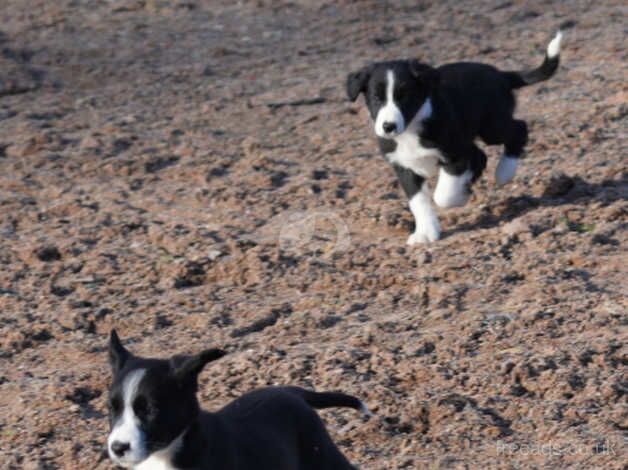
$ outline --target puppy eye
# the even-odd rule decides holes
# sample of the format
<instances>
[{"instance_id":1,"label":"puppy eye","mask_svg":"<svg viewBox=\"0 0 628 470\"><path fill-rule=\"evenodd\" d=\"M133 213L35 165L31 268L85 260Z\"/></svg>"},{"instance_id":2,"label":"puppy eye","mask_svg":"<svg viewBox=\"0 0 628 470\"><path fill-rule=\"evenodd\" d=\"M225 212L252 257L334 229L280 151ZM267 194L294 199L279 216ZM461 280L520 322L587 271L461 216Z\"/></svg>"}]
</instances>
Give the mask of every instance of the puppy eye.
<instances>
[{"instance_id":1,"label":"puppy eye","mask_svg":"<svg viewBox=\"0 0 628 470\"><path fill-rule=\"evenodd\" d=\"M115 397L110 400L109 405L110 410L114 413L118 413L121 409L122 406L121 401L118 397Z\"/></svg>"},{"instance_id":2,"label":"puppy eye","mask_svg":"<svg viewBox=\"0 0 628 470\"><path fill-rule=\"evenodd\" d=\"M149 411L149 407L148 402L145 397L140 396L135 399L133 403L133 410L136 416L140 418L148 416Z\"/></svg>"}]
</instances>

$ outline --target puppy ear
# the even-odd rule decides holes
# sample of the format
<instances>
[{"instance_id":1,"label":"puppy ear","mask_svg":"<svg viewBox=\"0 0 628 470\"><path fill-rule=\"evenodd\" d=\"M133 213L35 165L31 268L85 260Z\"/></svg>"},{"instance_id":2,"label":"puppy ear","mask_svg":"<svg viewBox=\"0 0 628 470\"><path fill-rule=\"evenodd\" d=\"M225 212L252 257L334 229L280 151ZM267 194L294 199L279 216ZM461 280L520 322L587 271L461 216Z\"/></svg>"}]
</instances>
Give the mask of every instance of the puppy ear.
<instances>
[{"instance_id":1,"label":"puppy ear","mask_svg":"<svg viewBox=\"0 0 628 470\"><path fill-rule=\"evenodd\" d=\"M171 365L175 378L183 381L192 380L196 381L197 377L207 363L217 360L227 354L225 351L218 349L207 349L198 354L190 356L176 356L171 359Z\"/></svg>"},{"instance_id":2,"label":"puppy ear","mask_svg":"<svg viewBox=\"0 0 628 470\"><path fill-rule=\"evenodd\" d=\"M120 340L115 329L112 329L110 334L109 349L109 361L112 369L115 374L122 368L130 356L131 358L131 353L126 349L125 349Z\"/></svg>"},{"instance_id":3,"label":"puppy ear","mask_svg":"<svg viewBox=\"0 0 628 470\"><path fill-rule=\"evenodd\" d=\"M439 75L438 71L434 68L428 65L422 63L415 59L411 59L409 63L410 70L413 75L431 89L437 85L439 81Z\"/></svg>"},{"instance_id":4,"label":"puppy ear","mask_svg":"<svg viewBox=\"0 0 628 470\"><path fill-rule=\"evenodd\" d=\"M360 93L364 93L366 90L366 86L371 74L371 67L367 66L356 72L350 73L347 78L346 87L347 95L349 99L353 102L357 99Z\"/></svg>"}]
</instances>

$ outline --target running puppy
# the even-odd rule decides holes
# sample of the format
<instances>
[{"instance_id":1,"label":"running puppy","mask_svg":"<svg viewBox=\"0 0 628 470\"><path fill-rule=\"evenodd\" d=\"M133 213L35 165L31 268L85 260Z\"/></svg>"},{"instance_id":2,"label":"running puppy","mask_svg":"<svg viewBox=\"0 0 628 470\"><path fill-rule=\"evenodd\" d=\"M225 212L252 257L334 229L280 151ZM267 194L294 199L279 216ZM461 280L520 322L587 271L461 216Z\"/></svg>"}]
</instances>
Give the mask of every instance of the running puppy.
<instances>
[{"instance_id":1,"label":"running puppy","mask_svg":"<svg viewBox=\"0 0 628 470\"><path fill-rule=\"evenodd\" d=\"M140 470L165 470L186 469L205 470L355 470L332 441L315 409L334 407L348 407L368 413L364 404L356 398L340 393L318 393L295 387L271 387L259 389L246 394L214 413L202 410L196 396L198 375L206 364L223 356L225 352L218 349L210 349L193 356L174 356L167 360L142 358L131 354L121 343L116 332L112 329L109 347L109 357L114 377L109 392L109 418L111 430L107 444L110 458L118 466Z\"/></svg>"},{"instance_id":2,"label":"running puppy","mask_svg":"<svg viewBox=\"0 0 628 470\"><path fill-rule=\"evenodd\" d=\"M547 80L556 72L559 64L560 43L562 36L560 30L548 45L544 61L538 68L526 71L501 71L490 65L468 62L453 63L434 68L413 59L374 63L348 75L346 87L349 99L354 102L362 92L371 116L382 153L393 166L409 201L409 205L416 222L415 232L408 238L407 244L433 242L440 237L439 222L430 201L430 194L425 179L438 173L438 180L433 197L435 203L442 208L464 206L470 195L470 186L482 173L486 166L487 155L473 142L478 136L488 145L504 145L504 151L496 170L495 178L498 185L503 185L513 178L528 137L527 125L524 121L514 119L515 101L513 90Z\"/></svg>"}]
</instances>

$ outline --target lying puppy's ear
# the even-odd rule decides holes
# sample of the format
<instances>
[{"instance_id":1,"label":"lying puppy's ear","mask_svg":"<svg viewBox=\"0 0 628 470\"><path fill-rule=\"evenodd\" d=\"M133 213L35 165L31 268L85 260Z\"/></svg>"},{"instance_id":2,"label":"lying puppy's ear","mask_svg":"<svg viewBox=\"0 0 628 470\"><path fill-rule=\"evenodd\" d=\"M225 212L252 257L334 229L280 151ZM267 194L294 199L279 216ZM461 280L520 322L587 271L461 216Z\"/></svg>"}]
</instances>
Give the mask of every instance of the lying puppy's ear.
<instances>
[{"instance_id":1,"label":"lying puppy's ear","mask_svg":"<svg viewBox=\"0 0 628 470\"><path fill-rule=\"evenodd\" d=\"M176 356L172 358L170 362L175 378L182 381L194 380L195 383L199 374L207 363L214 361L226 355L225 351L218 349L207 349L196 355L188 356Z\"/></svg>"},{"instance_id":2,"label":"lying puppy's ear","mask_svg":"<svg viewBox=\"0 0 628 470\"><path fill-rule=\"evenodd\" d=\"M114 374L120 371L123 367L126 362L131 355L129 351L125 349L120 340L115 329L112 329L110 334L109 349L109 360L112 370Z\"/></svg>"},{"instance_id":3,"label":"lying puppy's ear","mask_svg":"<svg viewBox=\"0 0 628 470\"><path fill-rule=\"evenodd\" d=\"M357 99L360 93L366 92L366 86L371 74L372 66L367 66L356 72L350 73L347 78L346 87L348 98L353 102Z\"/></svg>"},{"instance_id":4,"label":"lying puppy's ear","mask_svg":"<svg viewBox=\"0 0 628 470\"><path fill-rule=\"evenodd\" d=\"M435 87L438 83L440 78L438 71L434 68L428 65L422 63L415 59L411 59L413 60L409 60L409 65L411 73L418 79L431 89Z\"/></svg>"}]
</instances>

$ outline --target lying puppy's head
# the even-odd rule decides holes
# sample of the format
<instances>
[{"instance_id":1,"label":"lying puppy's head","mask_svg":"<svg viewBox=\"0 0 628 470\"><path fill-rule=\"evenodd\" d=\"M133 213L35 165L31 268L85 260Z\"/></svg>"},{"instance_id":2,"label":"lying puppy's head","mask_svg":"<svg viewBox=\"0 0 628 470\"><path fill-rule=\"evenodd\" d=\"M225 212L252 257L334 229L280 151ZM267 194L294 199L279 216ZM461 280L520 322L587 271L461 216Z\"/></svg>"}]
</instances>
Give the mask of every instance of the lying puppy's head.
<instances>
[{"instance_id":1,"label":"lying puppy's head","mask_svg":"<svg viewBox=\"0 0 628 470\"><path fill-rule=\"evenodd\" d=\"M109 393L109 418L111 431L108 438L108 453L113 463L126 468L130 468L138 464L153 454L168 448L187 428L198 414L200 409L196 396L198 375L206 364L223 356L224 352L217 349L210 349L193 356L175 356L169 360L147 359L132 355L121 343L115 331L112 329L109 347L109 358L113 373L113 379Z\"/></svg>"},{"instance_id":2,"label":"lying puppy's head","mask_svg":"<svg viewBox=\"0 0 628 470\"><path fill-rule=\"evenodd\" d=\"M408 125L416 115L430 93L436 85L438 80L438 73L435 69L416 60L381 62L375 63L349 75L347 79L347 93L350 100L355 101L360 94L364 93L367 106L374 122L376 136L383 138L393 138L404 131Z\"/></svg>"}]
</instances>

